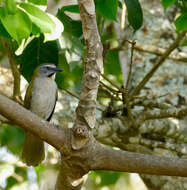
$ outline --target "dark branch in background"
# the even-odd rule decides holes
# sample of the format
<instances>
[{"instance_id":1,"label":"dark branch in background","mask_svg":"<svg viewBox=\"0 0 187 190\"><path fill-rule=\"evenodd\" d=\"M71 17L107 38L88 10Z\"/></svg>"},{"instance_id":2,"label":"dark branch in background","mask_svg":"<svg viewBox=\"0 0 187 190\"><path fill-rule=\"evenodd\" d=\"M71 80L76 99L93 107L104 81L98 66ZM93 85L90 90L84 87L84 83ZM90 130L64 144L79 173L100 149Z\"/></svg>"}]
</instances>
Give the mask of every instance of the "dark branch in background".
<instances>
[{"instance_id":1,"label":"dark branch in background","mask_svg":"<svg viewBox=\"0 0 187 190\"><path fill-rule=\"evenodd\" d=\"M2 41L4 45L5 49L6 50L9 61L9 62L11 69L14 80L13 93L13 99L21 103L22 101L20 90L20 74L17 64L16 66L14 51L13 52L11 41L10 43L7 39L3 38L2 37Z\"/></svg>"},{"instance_id":2,"label":"dark branch in background","mask_svg":"<svg viewBox=\"0 0 187 190\"><path fill-rule=\"evenodd\" d=\"M158 60L155 65L151 70L143 79L138 85L135 89L133 93L132 92L132 96L135 96L139 94L141 90L146 84L150 79L156 71L162 64L165 60L176 47L178 47L178 46L180 42L184 37L186 33L186 31L184 31L180 33L177 38L170 46L165 52Z\"/></svg>"},{"instance_id":3,"label":"dark branch in background","mask_svg":"<svg viewBox=\"0 0 187 190\"><path fill-rule=\"evenodd\" d=\"M134 47L136 43L135 41L132 41L131 46L132 44L131 48L131 52L130 65L128 76L126 85L125 89L128 90L128 87L131 76L132 71L133 57Z\"/></svg>"},{"instance_id":4,"label":"dark branch in background","mask_svg":"<svg viewBox=\"0 0 187 190\"><path fill-rule=\"evenodd\" d=\"M167 109L172 108L172 106L168 104L164 103L161 103L156 100L147 100L135 99L132 103L133 106L136 105L142 106L146 108L154 108L163 109Z\"/></svg>"},{"instance_id":5,"label":"dark branch in background","mask_svg":"<svg viewBox=\"0 0 187 190\"><path fill-rule=\"evenodd\" d=\"M101 76L114 87L117 89L118 89L118 91L123 93L124 91L118 86L104 75L102 73Z\"/></svg>"},{"instance_id":6,"label":"dark branch in background","mask_svg":"<svg viewBox=\"0 0 187 190\"><path fill-rule=\"evenodd\" d=\"M137 144L142 145L149 148L150 149L159 148L163 148L167 150L174 151L178 154L183 155L185 156L187 151L187 147L186 144L172 143L168 141L167 142L163 142L158 140L156 140L145 138L138 136L136 138L135 136L131 142L133 144Z\"/></svg>"},{"instance_id":7,"label":"dark branch in background","mask_svg":"<svg viewBox=\"0 0 187 190\"><path fill-rule=\"evenodd\" d=\"M187 116L187 108L183 108L179 109L172 108L170 109L164 110L154 111L156 110L152 111L146 112L140 117L141 122L144 122L145 120L156 119L160 119L172 117L176 118L180 118L186 116Z\"/></svg>"},{"instance_id":8,"label":"dark branch in background","mask_svg":"<svg viewBox=\"0 0 187 190\"><path fill-rule=\"evenodd\" d=\"M166 49L162 48L149 44L145 44L140 42L136 42L136 46L135 44L134 49L140 51L153 54L160 56L161 56L165 53ZM172 52L168 57L170 59L177 61L187 62L187 54L184 52L180 52L176 53Z\"/></svg>"},{"instance_id":9,"label":"dark branch in background","mask_svg":"<svg viewBox=\"0 0 187 190\"><path fill-rule=\"evenodd\" d=\"M134 47L135 50L147 53L154 54L159 56L163 56L164 53L165 55L166 49L149 44L146 44L136 41L136 43ZM179 52L177 53L173 52L166 58L171 59L175 61L187 62L187 54L184 52ZM126 40L123 40L117 48L113 48L112 50L119 51L124 51L122 50L126 49L125 42L127 42L131 44L132 44L132 42L125 39Z\"/></svg>"}]
</instances>

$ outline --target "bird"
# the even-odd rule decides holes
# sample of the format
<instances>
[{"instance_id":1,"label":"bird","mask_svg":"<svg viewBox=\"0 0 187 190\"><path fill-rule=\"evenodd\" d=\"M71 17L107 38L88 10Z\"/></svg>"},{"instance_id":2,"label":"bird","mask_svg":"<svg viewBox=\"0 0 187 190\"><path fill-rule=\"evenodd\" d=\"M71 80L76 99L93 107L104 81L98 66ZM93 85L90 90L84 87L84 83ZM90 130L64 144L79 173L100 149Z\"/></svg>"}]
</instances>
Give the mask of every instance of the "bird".
<instances>
[{"instance_id":1,"label":"bird","mask_svg":"<svg viewBox=\"0 0 187 190\"><path fill-rule=\"evenodd\" d=\"M55 109L57 98L57 86L55 81L55 77L57 72L62 72L62 69L58 68L55 64L49 64L44 64L40 65L35 69L32 77L28 87L26 93L24 100L24 107L37 115L43 119L47 121L50 121ZM25 131L25 137L23 146L22 151L22 161L27 164L26 165L30 166L34 166L34 167L38 165L44 160L45 156L45 152L44 143L40 138L33 134L27 131Z\"/></svg>"}]
</instances>

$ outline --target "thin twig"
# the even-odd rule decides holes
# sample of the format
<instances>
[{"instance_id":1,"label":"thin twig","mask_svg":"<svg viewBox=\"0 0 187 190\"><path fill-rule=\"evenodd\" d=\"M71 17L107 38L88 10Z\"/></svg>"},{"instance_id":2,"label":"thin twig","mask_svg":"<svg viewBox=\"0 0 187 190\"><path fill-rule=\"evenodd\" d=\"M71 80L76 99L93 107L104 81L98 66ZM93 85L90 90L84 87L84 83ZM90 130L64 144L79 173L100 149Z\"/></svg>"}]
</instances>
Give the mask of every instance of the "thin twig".
<instances>
[{"instance_id":1,"label":"thin twig","mask_svg":"<svg viewBox=\"0 0 187 190\"><path fill-rule=\"evenodd\" d=\"M126 85L125 89L128 90L128 85L131 77L132 69L133 57L134 47L136 43L135 41L132 41L131 46L132 44L131 48L131 52L130 65L128 76Z\"/></svg>"},{"instance_id":2,"label":"thin twig","mask_svg":"<svg viewBox=\"0 0 187 190\"><path fill-rule=\"evenodd\" d=\"M159 56L163 56L164 52L165 54L166 49L149 44L146 44L139 42L136 41L136 46L135 44L134 49L138 51L147 53L152 54L154 54ZM173 52L166 58L171 59L175 61L187 62L187 54L184 52L179 52L177 53ZM128 42L128 43L132 44L132 42L125 39L122 43L120 43L118 47L110 49L116 51L123 51L125 48L125 43L123 42Z\"/></svg>"},{"instance_id":3,"label":"thin twig","mask_svg":"<svg viewBox=\"0 0 187 190\"><path fill-rule=\"evenodd\" d=\"M154 54L160 56L162 56L165 52L166 50L164 48L158 47L154 45L141 43L142 42L136 42L136 46L135 44L134 49L141 52L145 52L150 54ZM168 57L168 58L173 60L176 61L187 62L187 53L183 52L176 52L178 53L172 52Z\"/></svg>"},{"instance_id":4,"label":"thin twig","mask_svg":"<svg viewBox=\"0 0 187 190\"><path fill-rule=\"evenodd\" d=\"M174 151L182 155L186 155L187 151L187 146L180 144L168 142L164 142L157 140L150 139L141 137L133 137L135 138L131 138L131 143L136 144L142 145L147 147L150 148L165 148L163 149Z\"/></svg>"},{"instance_id":5,"label":"thin twig","mask_svg":"<svg viewBox=\"0 0 187 190\"><path fill-rule=\"evenodd\" d=\"M142 106L146 108L148 107L149 108L153 108L164 109L168 109L172 107L168 104L164 103L159 103L158 101L154 100L144 100L142 101L141 99L137 99L132 103L133 107L134 105L141 106Z\"/></svg>"},{"instance_id":6,"label":"thin twig","mask_svg":"<svg viewBox=\"0 0 187 190\"><path fill-rule=\"evenodd\" d=\"M100 80L100 84L112 92L116 94L120 94L118 93L120 92L108 86L101 81Z\"/></svg>"},{"instance_id":7,"label":"thin twig","mask_svg":"<svg viewBox=\"0 0 187 190\"><path fill-rule=\"evenodd\" d=\"M112 92L104 86L100 86L101 89L106 93L114 100L118 101L122 101L123 100L119 97L117 97L110 93Z\"/></svg>"},{"instance_id":8,"label":"thin twig","mask_svg":"<svg viewBox=\"0 0 187 190\"><path fill-rule=\"evenodd\" d=\"M66 92L72 96L78 99L79 101L80 97L79 96L72 92L66 89L65 90Z\"/></svg>"},{"instance_id":9,"label":"thin twig","mask_svg":"<svg viewBox=\"0 0 187 190\"><path fill-rule=\"evenodd\" d=\"M122 89L109 79L103 74L101 74L102 77L114 87L120 91L121 92L123 92Z\"/></svg>"},{"instance_id":10,"label":"thin twig","mask_svg":"<svg viewBox=\"0 0 187 190\"><path fill-rule=\"evenodd\" d=\"M187 108L177 109L172 108L172 109L165 110L153 111L146 112L142 115L140 119L142 123L143 122L146 120L155 119L160 119L172 117L176 118L180 118L186 116L187 116Z\"/></svg>"},{"instance_id":11,"label":"thin twig","mask_svg":"<svg viewBox=\"0 0 187 190\"><path fill-rule=\"evenodd\" d=\"M170 46L166 51L160 58L155 65L150 71L137 86L132 94L132 96L138 95L139 94L141 90L146 84L150 79L156 71L162 64L172 51L177 47L178 47L180 41L182 40L186 33L186 31L184 31L180 33L177 38Z\"/></svg>"},{"instance_id":12,"label":"thin twig","mask_svg":"<svg viewBox=\"0 0 187 190\"><path fill-rule=\"evenodd\" d=\"M13 99L19 102L22 102L21 94L20 89L20 72L16 64L16 63L15 59L14 54L11 43L7 40L4 38L2 38L2 41L7 53L8 58L14 80L13 95Z\"/></svg>"},{"instance_id":13,"label":"thin twig","mask_svg":"<svg viewBox=\"0 0 187 190\"><path fill-rule=\"evenodd\" d=\"M64 90L70 95L74 97L79 100L80 100L80 97L74 93L66 89ZM98 103L96 109L100 111L104 111L104 108L103 110L99 104Z\"/></svg>"}]
</instances>

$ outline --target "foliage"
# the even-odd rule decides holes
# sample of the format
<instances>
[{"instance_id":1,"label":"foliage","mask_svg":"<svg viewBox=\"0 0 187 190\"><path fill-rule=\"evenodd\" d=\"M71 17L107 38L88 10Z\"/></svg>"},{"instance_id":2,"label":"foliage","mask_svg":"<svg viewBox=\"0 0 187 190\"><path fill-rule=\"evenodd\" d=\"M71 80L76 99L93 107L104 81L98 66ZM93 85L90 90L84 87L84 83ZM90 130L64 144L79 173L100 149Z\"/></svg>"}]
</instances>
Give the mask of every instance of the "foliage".
<instances>
[{"instance_id":1,"label":"foliage","mask_svg":"<svg viewBox=\"0 0 187 190\"><path fill-rule=\"evenodd\" d=\"M187 21L186 23L187 17L187 1L185 0L162 0L162 4L164 8L165 12L168 7L174 5L172 4L176 4L177 7L180 8L180 16L177 17L175 21L176 30L179 32L180 31L187 30Z\"/></svg>"},{"instance_id":2,"label":"foliage","mask_svg":"<svg viewBox=\"0 0 187 190\"><path fill-rule=\"evenodd\" d=\"M28 81L30 81L33 71L38 64L47 63L53 63L64 69L63 73L59 73L56 78L57 83L59 88L65 90L74 88L75 91L80 91L81 87L81 81L83 70L83 60L85 53L85 43L83 36L81 21L71 17L67 13L72 13L79 14L79 9L78 5L69 5L60 7L55 17L51 16L39 7L47 7L47 0L32 0L24 1L8 0L4 2L0 8L0 33L1 37L7 39L12 42L15 52L19 50L19 54L15 55L15 62L20 68L21 75ZM104 60L104 75L110 77L118 86L122 86L123 82L118 49L112 50L113 43L119 45L119 40L113 24L119 22L117 12L122 10L124 3L127 9L127 23L134 31L141 30L143 25L143 11L139 0L126 0L122 1L114 0L95 0L98 26L102 42L106 50ZM9 124L0 124L0 143L1 147L6 147L6 151L16 155L20 155L24 137L23 130ZM28 174L27 167L18 165L15 163L8 165L5 163L2 167L11 169L11 174L7 176L4 186L6 190L10 189L19 183L22 183L29 179ZM187 4L186 0L161 0L165 12L171 6L177 6L179 9L179 15L175 20L176 32L187 30L187 12L186 14ZM117 172L91 172L91 177L98 188L115 184L118 180L121 174ZM47 159L47 164L39 166L35 170L37 178L36 182L41 183L41 174L51 166L53 169L59 166L56 163L52 167L51 161L56 153L54 150ZM21 181L12 174L14 172L21 177ZM58 35L56 32L60 22L61 26ZM99 88L99 95L104 96L102 90ZM1 46L2 52L6 51ZM99 176L100 182L96 183ZM107 98L110 102L112 97ZM0 177L1 175L1 166L0 168Z\"/></svg>"}]
</instances>

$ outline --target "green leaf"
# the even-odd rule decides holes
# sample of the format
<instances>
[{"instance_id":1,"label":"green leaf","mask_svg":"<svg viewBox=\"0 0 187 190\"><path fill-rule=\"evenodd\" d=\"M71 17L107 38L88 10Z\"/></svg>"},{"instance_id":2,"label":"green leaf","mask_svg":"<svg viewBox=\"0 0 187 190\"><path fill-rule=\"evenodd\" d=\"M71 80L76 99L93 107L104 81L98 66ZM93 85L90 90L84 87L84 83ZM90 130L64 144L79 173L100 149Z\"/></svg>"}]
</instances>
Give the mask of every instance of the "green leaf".
<instances>
[{"instance_id":1,"label":"green leaf","mask_svg":"<svg viewBox=\"0 0 187 190\"><path fill-rule=\"evenodd\" d=\"M17 63L20 64L21 68L21 73L25 78L28 81L30 81L32 75L35 68L39 65L45 63L52 63L57 65L58 63L58 47L56 41L51 41L44 43L43 42L44 37L40 37L34 39L27 45L22 54L18 57L17 58Z\"/></svg>"},{"instance_id":2,"label":"green leaf","mask_svg":"<svg viewBox=\"0 0 187 190\"><path fill-rule=\"evenodd\" d=\"M70 34L66 32L63 32L62 36L63 44L64 42L63 48L67 49L71 54L73 53L80 57L81 58L82 58L84 51L84 47L81 41L81 39L80 41L77 37L73 36Z\"/></svg>"},{"instance_id":3,"label":"green leaf","mask_svg":"<svg viewBox=\"0 0 187 190\"><path fill-rule=\"evenodd\" d=\"M44 33L51 33L56 26L52 19L46 14L48 13L46 13L37 7L31 4L25 3L20 3L20 7L24 9L30 18L33 23L40 28L41 32Z\"/></svg>"},{"instance_id":4,"label":"green leaf","mask_svg":"<svg viewBox=\"0 0 187 190\"><path fill-rule=\"evenodd\" d=\"M116 20L116 17L118 5L118 0L95 0L96 11L101 15L107 19L114 20Z\"/></svg>"},{"instance_id":5,"label":"green leaf","mask_svg":"<svg viewBox=\"0 0 187 190\"><path fill-rule=\"evenodd\" d=\"M38 5L47 5L47 0L28 0L28 2Z\"/></svg>"},{"instance_id":6,"label":"green leaf","mask_svg":"<svg viewBox=\"0 0 187 190\"><path fill-rule=\"evenodd\" d=\"M120 172L106 171L95 171L97 172L93 171L95 172L92 171L90 175L94 180L97 185L100 186L107 186L115 184L119 178L121 174ZM100 183L99 183L96 181L99 177L100 179Z\"/></svg>"},{"instance_id":7,"label":"green leaf","mask_svg":"<svg viewBox=\"0 0 187 190\"><path fill-rule=\"evenodd\" d=\"M141 6L138 0L124 0L125 3L127 8L128 15L128 19L129 23L134 29L135 30L137 30L142 26L143 22L143 14Z\"/></svg>"},{"instance_id":8,"label":"green leaf","mask_svg":"<svg viewBox=\"0 0 187 190\"><path fill-rule=\"evenodd\" d=\"M59 10L57 14L57 18L63 23L64 27L64 32L68 33L69 34L74 36L79 37L82 35L82 25L81 21L75 21L70 18L70 17L65 14L63 8Z\"/></svg>"},{"instance_id":9,"label":"green leaf","mask_svg":"<svg viewBox=\"0 0 187 190\"><path fill-rule=\"evenodd\" d=\"M15 177L11 176L9 176L6 180L6 188L7 190L12 188L10 187L12 187L16 184L19 183L17 179Z\"/></svg>"},{"instance_id":10,"label":"green leaf","mask_svg":"<svg viewBox=\"0 0 187 190\"><path fill-rule=\"evenodd\" d=\"M9 14L15 14L17 10L17 9L16 5L15 0L6 0L6 7Z\"/></svg>"},{"instance_id":11,"label":"green leaf","mask_svg":"<svg viewBox=\"0 0 187 190\"><path fill-rule=\"evenodd\" d=\"M176 30L177 32L185 30L187 30L187 13L184 13L180 15L175 21Z\"/></svg>"},{"instance_id":12,"label":"green leaf","mask_svg":"<svg viewBox=\"0 0 187 190\"><path fill-rule=\"evenodd\" d=\"M104 68L105 74L111 74L117 77L117 79L116 77L117 81L121 83L122 82L121 67L120 68L119 52L117 51L109 50L106 55L105 63L104 64Z\"/></svg>"},{"instance_id":13,"label":"green leaf","mask_svg":"<svg viewBox=\"0 0 187 190\"><path fill-rule=\"evenodd\" d=\"M62 69L63 67L63 72L58 74L56 78L57 83L60 88L65 89L69 87L75 87L80 90L81 83L80 83L82 75L83 70L82 67L82 59L84 52L84 47L80 40L76 37L71 35L71 34L64 32L63 32L62 36L60 39L61 50L59 56L59 64L58 64ZM77 60L79 56L80 60L77 61ZM76 60L74 59L76 56Z\"/></svg>"},{"instance_id":14,"label":"green leaf","mask_svg":"<svg viewBox=\"0 0 187 190\"><path fill-rule=\"evenodd\" d=\"M1 127L0 128L0 142L1 146L6 146L10 152L11 151L14 154L20 154L21 149L23 144L24 138L24 131L20 128L14 127L16 126L6 125L5 124Z\"/></svg>"},{"instance_id":15,"label":"green leaf","mask_svg":"<svg viewBox=\"0 0 187 190\"><path fill-rule=\"evenodd\" d=\"M62 22L56 17L50 14L48 14L55 24L55 29L54 27L52 33L45 33L44 36L44 42L49 41L55 40L60 38L61 35L64 29Z\"/></svg>"},{"instance_id":16,"label":"green leaf","mask_svg":"<svg viewBox=\"0 0 187 190\"><path fill-rule=\"evenodd\" d=\"M7 38L11 38L11 37L3 25L1 21L0 22L0 35L2 35L2 36Z\"/></svg>"},{"instance_id":17,"label":"green leaf","mask_svg":"<svg viewBox=\"0 0 187 190\"><path fill-rule=\"evenodd\" d=\"M187 46L187 36L185 37L184 38L181 42L180 45L182 47Z\"/></svg>"},{"instance_id":18,"label":"green leaf","mask_svg":"<svg viewBox=\"0 0 187 190\"><path fill-rule=\"evenodd\" d=\"M61 11L64 11L62 12L66 11L74 13L80 13L79 6L77 5L66 5L68 6L63 6L61 9Z\"/></svg>"},{"instance_id":19,"label":"green leaf","mask_svg":"<svg viewBox=\"0 0 187 190\"><path fill-rule=\"evenodd\" d=\"M172 5L177 1L175 0L162 0L162 5L164 9L165 12L167 8Z\"/></svg>"},{"instance_id":20,"label":"green leaf","mask_svg":"<svg viewBox=\"0 0 187 190\"><path fill-rule=\"evenodd\" d=\"M13 14L7 14L7 13L4 7L2 8L0 8L0 18L3 25L7 31L12 37L13 38L20 44L23 39L27 38L30 34L32 30L32 24L29 18L25 12L19 9L18 8L16 12L13 16Z\"/></svg>"}]
</instances>

